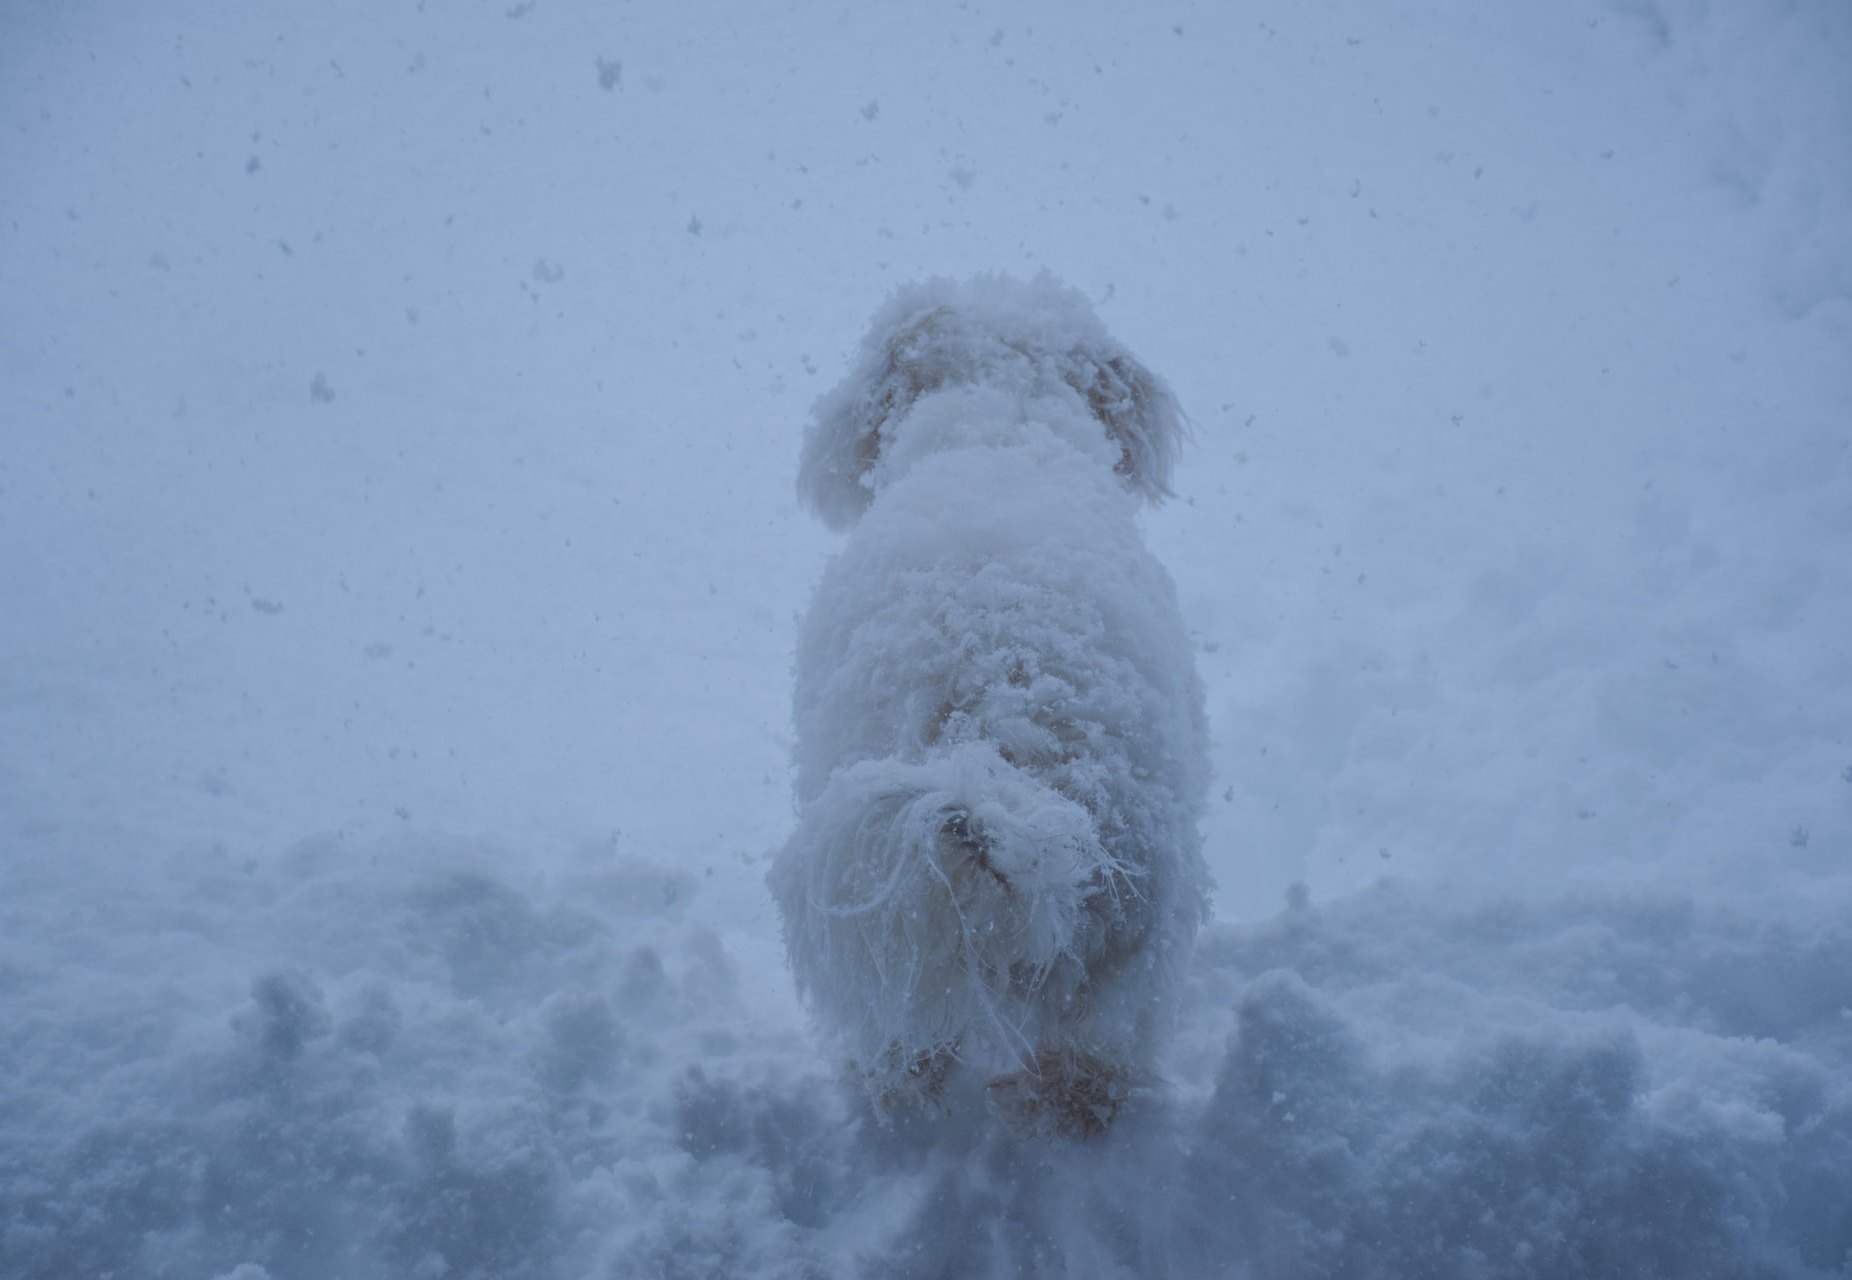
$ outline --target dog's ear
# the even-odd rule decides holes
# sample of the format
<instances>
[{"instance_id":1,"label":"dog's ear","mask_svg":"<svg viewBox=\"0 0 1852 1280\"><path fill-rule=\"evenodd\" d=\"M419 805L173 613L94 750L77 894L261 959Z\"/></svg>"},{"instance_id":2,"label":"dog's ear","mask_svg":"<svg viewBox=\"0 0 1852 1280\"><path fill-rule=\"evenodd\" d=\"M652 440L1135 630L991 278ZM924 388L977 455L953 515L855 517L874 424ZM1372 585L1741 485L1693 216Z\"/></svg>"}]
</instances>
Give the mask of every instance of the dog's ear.
<instances>
[{"instance_id":1,"label":"dog's ear","mask_svg":"<svg viewBox=\"0 0 1852 1280\"><path fill-rule=\"evenodd\" d=\"M1076 349L1069 358L1067 381L1082 397L1122 453L1114 469L1129 488L1154 504L1172 495L1168 482L1187 427L1175 398L1163 382L1127 353L1117 349Z\"/></svg>"},{"instance_id":2,"label":"dog's ear","mask_svg":"<svg viewBox=\"0 0 1852 1280\"><path fill-rule=\"evenodd\" d=\"M907 313L867 334L855 365L842 384L816 402L799 464L799 497L833 529L844 529L855 522L873 499L869 479L880 453L882 425L903 415L920 396L947 378L943 352L932 339L950 314L944 306Z\"/></svg>"}]
</instances>

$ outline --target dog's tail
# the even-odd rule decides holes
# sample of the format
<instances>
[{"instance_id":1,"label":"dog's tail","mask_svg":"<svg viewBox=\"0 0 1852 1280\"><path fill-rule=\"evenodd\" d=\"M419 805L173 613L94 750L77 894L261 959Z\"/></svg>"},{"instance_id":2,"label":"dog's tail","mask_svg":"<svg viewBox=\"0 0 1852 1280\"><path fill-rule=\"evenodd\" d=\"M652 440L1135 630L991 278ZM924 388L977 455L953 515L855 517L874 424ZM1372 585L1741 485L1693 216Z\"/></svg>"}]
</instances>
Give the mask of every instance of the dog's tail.
<instances>
[{"instance_id":1,"label":"dog's tail","mask_svg":"<svg viewBox=\"0 0 1852 1280\"><path fill-rule=\"evenodd\" d=\"M1097 945L1102 898L1135 890L1128 873L1102 846L1088 810L1005 761L991 745L971 742L919 763L868 760L840 770L808 806L768 878L784 916L787 945L799 986L818 1012L851 1029L864 1052L877 1054L896 1041L910 1045L987 1043L999 1057L1021 1060L1062 1010L1062 989L1081 982L1090 945Z\"/></svg>"}]
</instances>

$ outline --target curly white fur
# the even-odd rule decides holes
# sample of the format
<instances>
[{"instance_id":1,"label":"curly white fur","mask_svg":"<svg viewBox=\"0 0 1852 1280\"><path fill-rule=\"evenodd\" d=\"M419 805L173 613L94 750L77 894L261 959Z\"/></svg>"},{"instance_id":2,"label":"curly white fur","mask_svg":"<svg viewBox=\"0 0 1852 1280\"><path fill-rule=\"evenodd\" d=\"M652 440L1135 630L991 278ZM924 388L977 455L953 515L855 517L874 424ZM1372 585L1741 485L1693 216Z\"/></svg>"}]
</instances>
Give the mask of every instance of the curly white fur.
<instances>
[{"instance_id":1,"label":"curly white fur","mask_svg":"<svg viewBox=\"0 0 1852 1280\"><path fill-rule=\"evenodd\" d=\"M878 314L848 380L820 402L804 448L800 490L833 526L860 525L820 582L800 639L796 685L798 826L770 872L794 971L815 1011L848 1033L880 1092L932 1060L1030 1072L1058 1058L1129 1080L1149 1067L1207 903L1197 824L1207 772L1201 697L1172 585L1138 535L1136 502L1161 498L1183 428L1171 395L1104 332L1082 296L1043 277L1029 284L995 277L902 288Z\"/></svg>"}]
</instances>

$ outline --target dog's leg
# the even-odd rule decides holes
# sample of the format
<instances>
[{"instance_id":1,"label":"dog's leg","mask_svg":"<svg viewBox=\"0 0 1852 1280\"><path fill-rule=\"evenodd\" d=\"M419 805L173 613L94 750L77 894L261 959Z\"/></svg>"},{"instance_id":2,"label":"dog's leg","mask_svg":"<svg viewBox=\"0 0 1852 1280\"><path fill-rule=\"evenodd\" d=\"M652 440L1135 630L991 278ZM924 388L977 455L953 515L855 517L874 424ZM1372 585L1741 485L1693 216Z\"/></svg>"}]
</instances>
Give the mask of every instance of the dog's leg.
<instances>
[{"instance_id":1,"label":"dog's leg","mask_svg":"<svg viewBox=\"0 0 1852 1280\"><path fill-rule=\"evenodd\" d=\"M989 1104L1019 1136L1091 1137L1105 1134L1132 1093L1133 1074L1126 1068L1085 1050L1067 1048L1043 1049L1020 1071L996 1077L987 1086Z\"/></svg>"},{"instance_id":2,"label":"dog's leg","mask_svg":"<svg viewBox=\"0 0 1852 1280\"><path fill-rule=\"evenodd\" d=\"M876 1115L884 1120L889 1120L906 1111L917 1107L931 1111L941 1110L947 1080L957 1063L957 1043L937 1046L922 1052L910 1052L897 1043L889 1046L878 1065L866 1073L867 1090Z\"/></svg>"}]
</instances>

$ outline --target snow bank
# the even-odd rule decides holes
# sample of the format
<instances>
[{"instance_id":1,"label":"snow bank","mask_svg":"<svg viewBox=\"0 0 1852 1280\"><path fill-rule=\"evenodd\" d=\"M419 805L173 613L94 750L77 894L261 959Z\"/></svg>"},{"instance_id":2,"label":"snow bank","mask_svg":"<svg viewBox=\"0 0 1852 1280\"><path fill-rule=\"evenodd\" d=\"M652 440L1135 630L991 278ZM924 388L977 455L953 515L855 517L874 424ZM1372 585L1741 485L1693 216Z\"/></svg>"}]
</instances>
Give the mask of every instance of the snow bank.
<instances>
[{"instance_id":1,"label":"snow bank","mask_svg":"<svg viewBox=\"0 0 1852 1280\"><path fill-rule=\"evenodd\" d=\"M0 1271L9 1276L137 1275L215 1276L248 1264L273 1277L542 1276L640 1273L613 1262L677 1229L672 1208L706 1138L726 1127L702 1099L699 1062L714 1070L745 1054L765 1072L795 1047L788 1035L769 1038L739 1008L737 966L710 929L688 918L694 883L687 875L588 853L583 870L543 888L507 877L511 851L426 838L364 848L330 836L262 866L216 858L168 859L148 877L101 887L75 916L11 880L6 886L0 970L8 990L7 1049L0 1061ZM815 1083L794 1096L812 1111L829 1100Z\"/></svg>"},{"instance_id":2,"label":"snow bank","mask_svg":"<svg viewBox=\"0 0 1852 1280\"><path fill-rule=\"evenodd\" d=\"M268 865L173 859L142 883L116 885L73 913L14 875L3 888L7 1044L0 1068L0 1271L23 1278L80 1275L342 1277L811 1276L1836 1276L1852 1254L1852 914L1827 903L1780 924L1663 896L1462 904L1440 891L1387 884L1324 909L1301 902L1266 924L1210 931L1191 980L1188 1038L1170 1062L1170 1089L1140 1099L1106 1142L1019 1141L984 1125L878 1127L794 1029L787 995L769 1000L709 924L693 877L593 850L550 884L511 879L518 852L426 838L365 847L330 837Z\"/></svg>"}]
</instances>

